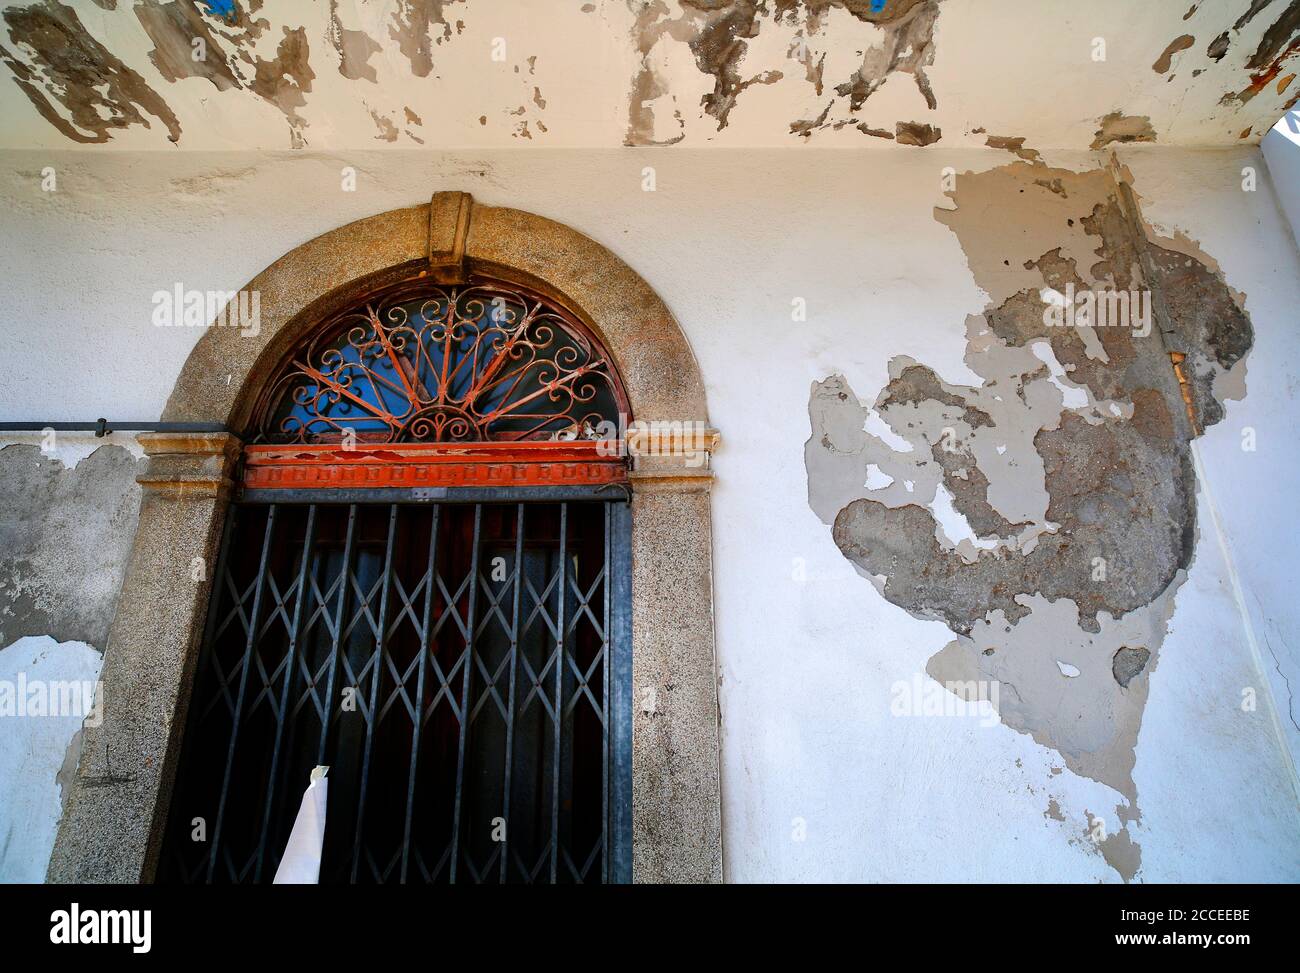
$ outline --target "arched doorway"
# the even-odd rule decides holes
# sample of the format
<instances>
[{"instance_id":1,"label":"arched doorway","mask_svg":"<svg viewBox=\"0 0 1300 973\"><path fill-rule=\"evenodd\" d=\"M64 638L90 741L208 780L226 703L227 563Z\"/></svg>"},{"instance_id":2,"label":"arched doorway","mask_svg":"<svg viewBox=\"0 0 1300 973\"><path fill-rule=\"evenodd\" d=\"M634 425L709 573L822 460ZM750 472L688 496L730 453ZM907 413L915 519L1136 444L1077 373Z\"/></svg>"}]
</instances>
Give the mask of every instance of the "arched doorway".
<instances>
[{"instance_id":1,"label":"arched doorway","mask_svg":"<svg viewBox=\"0 0 1300 973\"><path fill-rule=\"evenodd\" d=\"M194 349L173 391L164 420L221 423L228 433L142 435L149 461L136 540L105 657L104 725L86 730L85 747L48 872L51 881L149 881L158 876L174 787L184 794L182 743L192 707L200 705L207 608L227 595L217 584L225 525L251 524L252 577L287 646L294 613L282 599L304 570L325 596L361 554L360 537L374 546L377 576L344 585L353 607L388 588L388 605L371 610L408 627L466 624L455 591L420 585L430 552L458 563L443 538L461 535L481 556L486 521L507 560L505 574L525 581L494 592L501 614L512 620L514 589L528 598L529 558L507 556L551 524L549 548L535 564L570 564L569 545L587 544L586 562L610 565L598 609L572 602L564 610L600 619L608 604L614 620L587 661L609 652L590 674L628 693L631 719L610 719L608 734L631 733L631 744L612 742L601 828L600 877L627 878L626 855L635 881L717 881L722 877L709 515L710 457L718 438L708 426L699 368L672 316L650 287L608 250L562 224L516 210L479 206L463 193L439 193L429 205L384 213L327 233L280 258L246 286L260 294L260 328L211 327ZM463 424L464 401L436 404L426 395L353 401L355 443L274 441L265 422L293 418L278 392L287 362L368 300L426 299L433 289L501 288L558 316L571 356L589 346L607 355L612 396L594 413L498 408L511 402L497 399ZM612 405L666 431L619 434L629 453L601 456L586 428ZM378 670L358 656L353 672L378 706L406 706L392 676L372 643ZM372 854L380 874L413 876L408 862L353 843L358 881ZM436 682L433 644L409 634L415 671ZM629 606L630 654L613 651L619 606ZM241 745L227 742L218 791L235 779ZM377 723L368 742L356 747L359 803L367 751L374 766ZM538 881L566 864L538 843ZM619 754L630 754L630 787L617 787ZM412 376L399 367L382 375L390 392ZM283 755L292 727L286 722L276 775L294 776ZM602 513L581 525L575 512L584 504ZM626 572L617 566L619 536L626 538ZM271 846L273 830L258 826L257 845ZM600 706L616 706L613 690L591 698ZM491 872L490 854L474 863L480 878ZM437 592L429 611L411 592ZM614 670L620 659L633 670L625 683ZM257 874L246 855L235 871ZM526 499L493 491L529 489ZM333 490L329 503L307 491ZM274 821L274 803L256 806ZM322 376L320 358L303 362ZM373 503L378 513L349 513Z\"/></svg>"},{"instance_id":2,"label":"arched doorway","mask_svg":"<svg viewBox=\"0 0 1300 973\"><path fill-rule=\"evenodd\" d=\"M631 869L631 665L628 465L616 438L627 417L626 394L608 353L576 317L545 297L482 276L448 287L416 275L322 321L276 368L254 411L217 569L160 865L159 879L187 882L268 881L276 873L311 767L330 766L321 882L627 882Z\"/></svg>"}]
</instances>

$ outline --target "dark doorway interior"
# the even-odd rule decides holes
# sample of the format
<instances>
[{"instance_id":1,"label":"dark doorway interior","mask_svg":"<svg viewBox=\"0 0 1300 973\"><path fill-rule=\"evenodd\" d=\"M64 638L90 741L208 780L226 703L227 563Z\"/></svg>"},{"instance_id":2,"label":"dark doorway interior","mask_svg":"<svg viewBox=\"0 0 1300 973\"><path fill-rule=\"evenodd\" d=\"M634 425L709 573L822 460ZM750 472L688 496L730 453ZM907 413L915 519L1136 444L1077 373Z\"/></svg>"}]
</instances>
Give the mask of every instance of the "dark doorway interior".
<instances>
[{"instance_id":1,"label":"dark doorway interior","mask_svg":"<svg viewBox=\"0 0 1300 973\"><path fill-rule=\"evenodd\" d=\"M233 507L214 584L204 648L198 664L158 876L169 882L271 882L313 766L330 766L321 883L626 881L631 877L623 825L630 800L630 663L627 633L627 506L610 500L558 503L244 504Z\"/></svg>"}]
</instances>

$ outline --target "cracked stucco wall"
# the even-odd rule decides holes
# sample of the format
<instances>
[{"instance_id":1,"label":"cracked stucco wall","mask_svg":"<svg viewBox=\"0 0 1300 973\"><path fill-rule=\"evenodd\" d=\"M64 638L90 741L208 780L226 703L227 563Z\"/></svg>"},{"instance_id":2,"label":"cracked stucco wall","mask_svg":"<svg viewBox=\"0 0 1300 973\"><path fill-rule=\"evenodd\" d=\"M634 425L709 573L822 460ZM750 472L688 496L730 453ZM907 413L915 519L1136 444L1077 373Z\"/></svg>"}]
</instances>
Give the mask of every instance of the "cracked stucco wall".
<instances>
[{"instance_id":1,"label":"cracked stucco wall","mask_svg":"<svg viewBox=\"0 0 1300 973\"><path fill-rule=\"evenodd\" d=\"M1115 660L1096 670L1087 661L1098 645L1148 649L1150 657L1122 695L1096 697L1130 737L1102 742L1109 757L1098 768L1062 753L1087 741L1008 727L986 706L974 715L899 716L890 711L896 685L934 687L926 666L959 636L944 618L921 618L879 593L836 546L833 529L808 503L809 391L839 374L855 407L889 396L898 414L973 430L980 458L962 479L945 451L912 479L915 491L943 490L969 523L1043 534L1052 501L1043 464L1031 491L1026 476L998 474L998 460L1033 462L1038 428L1067 407L1090 432L1118 426L1108 404L1138 413L1126 386L1087 393L1065 367L1100 368L1092 354L1114 337L1046 355L992 346L974 354L968 324L1073 260L1080 278L1106 275L1100 237L1083 227L1072 206L1105 199L1107 155L1049 152L1029 139L1018 147L1045 160L1027 185L1018 173L1039 168L1007 147L952 149L945 139L925 149L874 152L663 150L424 153L0 153L0 189L14 217L0 228L12 313L42 327L0 330L0 359L30 363L0 389L3 415L157 417L199 329L152 327L150 296L160 285L233 290L298 243L357 217L420 202L433 190L464 189L486 204L518 207L569 223L622 256L667 302L689 338L708 386L710 419L723 433L714 498L715 611L721 686L724 850L728 880L1122 881L1121 867L1140 881L1292 880L1300 871L1300 821L1289 762L1267 708L1269 640L1286 676L1300 686L1292 530L1300 472L1291 443L1300 385L1298 259L1256 149L1193 151L1115 143L1154 243L1199 261L1244 301L1252 335L1245 386L1227 379L1224 415L1187 446L1195 472L1172 496L1197 515L1194 553L1166 588L1114 618L1120 603L1097 604L1097 631L1085 631L1070 603L1031 597L1011 648L1026 669L1031 635L1051 636L1050 669L1029 677L1112 692ZM967 218L961 208L966 186L988 189L987 201L1038 191L1059 225ZM1025 389L1027 403L993 402L983 369ZM1126 372L1170 398L1157 370L1136 353ZM94 287L67 287L68 252L82 253ZM1010 252L967 246L969 235L1025 241ZM40 169L48 162L61 172L58 193L40 193ZM920 433L871 424L897 450ZM1084 833L1100 819L1117 841L1102 848ZM359 191L339 191L340 166L357 167ZM1260 191L1241 191L1244 166L1259 166ZM1271 627L1242 621L1257 596ZM982 445L994 430L1010 436L1006 455ZM1158 550L1161 562L1183 560L1175 537ZM657 190L641 192L641 169L657 168ZM1046 703L1033 698L1020 714L1027 727ZM956 201L944 192L944 169L958 173ZM1167 448L1158 461L1181 471L1183 454ZM897 456L858 482L883 482ZM1255 712L1240 709L1244 688L1260 694ZM1254 428L1258 449L1242 452L1244 427ZM1142 816L1119 817L1133 791ZM935 380L901 370L906 361L931 370ZM1013 140L1022 133L989 125L990 134ZM94 249L84 248L85 226L95 226ZM973 623L975 637L999 634Z\"/></svg>"},{"instance_id":2,"label":"cracked stucco wall","mask_svg":"<svg viewBox=\"0 0 1300 973\"><path fill-rule=\"evenodd\" d=\"M0 521L0 775L4 796L0 801L0 882L43 882L68 783L79 761L82 719L94 710L84 702L99 674L108 631L135 529L140 496L135 480L141 460L133 443L92 446L70 434L62 444L15 442L0 448L0 494L5 512ZM61 709L28 705L34 694L50 700L52 687L67 687L78 686L73 697L56 688Z\"/></svg>"}]
</instances>

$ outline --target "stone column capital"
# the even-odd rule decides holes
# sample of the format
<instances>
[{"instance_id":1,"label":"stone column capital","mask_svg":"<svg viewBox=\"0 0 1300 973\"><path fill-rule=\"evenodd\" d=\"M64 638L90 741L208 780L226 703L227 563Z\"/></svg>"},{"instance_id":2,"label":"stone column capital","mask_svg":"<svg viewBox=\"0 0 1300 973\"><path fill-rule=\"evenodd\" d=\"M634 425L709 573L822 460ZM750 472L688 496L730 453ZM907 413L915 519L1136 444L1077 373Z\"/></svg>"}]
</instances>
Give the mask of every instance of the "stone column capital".
<instances>
[{"instance_id":1,"label":"stone column capital","mask_svg":"<svg viewBox=\"0 0 1300 973\"><path fill-rule=\"evenodd\" d=\"M636 422L627 430L626 445L634 463L629 476L634 493L706 493L710 490L713 478L711 459L720 442L720 433L703 422Z\"/></svg>"},{"instance_id":2,"label":"stone column capital","mask_svg":"<svg viewBox=\"0 0 1300 973\"><path fill-rule=\"evenodd\" d=\"M136 478L147 494L161 494L173 499L223 498L229 495L234 485L232 474L242 447L242 441L231 433L155 432L139 434L138 439L148 459L147 469Z\"/></svg>"}]
</instances>

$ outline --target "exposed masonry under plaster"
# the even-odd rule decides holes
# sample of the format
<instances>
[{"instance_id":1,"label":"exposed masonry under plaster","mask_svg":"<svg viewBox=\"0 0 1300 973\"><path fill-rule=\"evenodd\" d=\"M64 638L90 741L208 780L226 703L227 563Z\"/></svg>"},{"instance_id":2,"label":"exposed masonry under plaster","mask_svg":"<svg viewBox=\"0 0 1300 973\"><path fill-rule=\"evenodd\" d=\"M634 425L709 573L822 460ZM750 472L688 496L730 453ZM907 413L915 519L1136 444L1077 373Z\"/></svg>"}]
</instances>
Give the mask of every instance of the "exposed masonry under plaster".
<instances>
[{"instance_id":1,"label":"exposed masonry under plaster","mask_svg":"<svg viewBox=\"0 0 1300 973\"><path fill-rule=\"evenodd\" d=\"M1189 443L1200 430L1220 419L1229 389L1244 389L1244 360L1254 338L1242 296L1227 286L1215 263L1186 238L1160 239L1138 219L1132 198L1109 169L1079 172L1020 162L957 177L953 209L937 209L935 216L958 236L977 284L991 296L984 313L967 317L967 365L985 381L979 387L950 385L925 366L902 356L890 363L891 381L869 406L838 375L814 384L810 406L812 433L805 450L810 502L841 550L887 599L919 617L942 619L957 636L926 667L940 683L1001 687L997 704L1001 721L1060 752L1071 770L1112 787L1126 799L1099 850L1127 881L1137 872L1141 851L1127 828L1140 818L1132 773L1138 729L1173 599L1192 560L1196 537L1196 481ZM1043 289L1067 289L1151 292L1156 322L1147 335L1138 327L1048 327ZM910 449L897 449L867 429L881 423ZM1170 354L1178 354L1188 384L1182 388Z\"/></svg>"}]
</instances>

